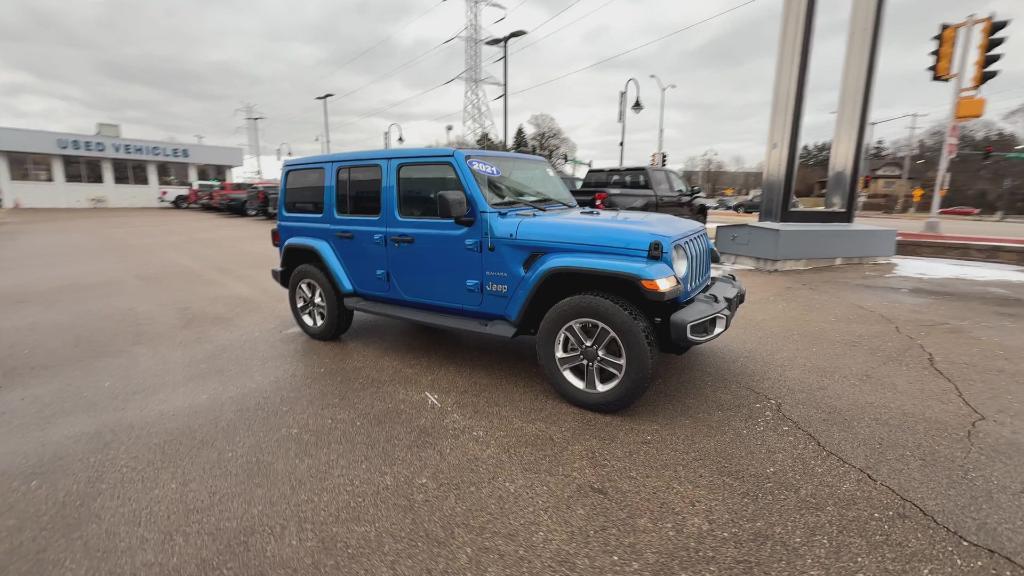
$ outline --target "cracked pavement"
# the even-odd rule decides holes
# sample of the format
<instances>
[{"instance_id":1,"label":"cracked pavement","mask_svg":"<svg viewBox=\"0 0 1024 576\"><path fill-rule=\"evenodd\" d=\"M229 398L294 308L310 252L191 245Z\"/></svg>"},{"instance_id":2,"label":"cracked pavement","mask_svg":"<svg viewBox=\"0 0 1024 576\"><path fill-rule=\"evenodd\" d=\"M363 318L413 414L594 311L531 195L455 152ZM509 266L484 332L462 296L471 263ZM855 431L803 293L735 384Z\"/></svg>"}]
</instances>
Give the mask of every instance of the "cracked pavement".
<instances>
[{"instance_id":1,"label":"cracked pavement","mask_svg":"<svg viewBox=\"0 0 1024 576\"><path fill-rule=\"evenodd\" d=\"M0 223L0 494L0 574L814 574L1024 574L1024 357L1024 284L890 277L891 264L779 273L736 272L749 288L749 299L728 334L681 357L662 356L652 389L634 408L614 416L587 413L561 402L542 379L530 339L507 341L435 330L357 314L352 330L338 343L315 343L296 330L282 291L270 281L269 222L190 211L154 210L19 211Z\"/></svg>"}]
</instances>

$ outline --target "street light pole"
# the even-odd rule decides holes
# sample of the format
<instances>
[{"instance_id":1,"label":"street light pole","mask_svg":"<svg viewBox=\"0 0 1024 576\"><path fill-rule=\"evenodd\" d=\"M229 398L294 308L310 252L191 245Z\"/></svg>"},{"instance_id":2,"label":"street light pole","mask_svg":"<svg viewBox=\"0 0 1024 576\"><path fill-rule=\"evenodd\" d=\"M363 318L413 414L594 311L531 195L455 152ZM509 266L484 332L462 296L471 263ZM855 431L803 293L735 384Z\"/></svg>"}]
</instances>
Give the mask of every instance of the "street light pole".
<instances>
[{"instance_id":1,"label":"street light pole","mask_svg":"<svg viewBox=\"0 0 1024 576\"><path fill-rule=\"evenodd\" d=\"M658 133L658 140L657 151L660 156L664 152L663 147L664 120L665 104L665 100L666 90L676 88L678 87L674 84L664 85L659 77L652 73L649 77L655 80L659 88L661 94L660 101L659 124Z\"/></svg>"},{"instance_id":2,"label":"street light pole","mask_svg":"<svg viewBox=\"0 0 1024 576\"><path fill-rule=\"evenodd\" d=\"M624 145L626 126L626 105L628 90L630 83L634 84L636 91L636 99L631 108L637 115L644 109L639 97L639 83L635 78L631 77L625 82L624 88L619 94L620 101L619 104L619 121L622 125L619 145L620 149L620 154L619 165L621 168L624 164Z\"/></svg>"},{"instance_id":3,"label":"street light pole","mask_svg":"<svg viewBox=\"0 0 1024 576\"><path fill-rule=\"evenodd\" d=\"M446 132L446 144L449 148L451 145L451 133L453 129L453 125L451 124L447 124L445 128Z\"/></svg>"},{"instance_id":4,"label":"street light pole","mask_svg":"<svg viewBox=\"0 0 1024 576\"><path fill-rule=\"evenodd\" d=\"M325 148L325 152L329 154L331 152L330 147L329 122L328 121L328 109L327 100L335 95L332 93L326 93L320 96L314 98L317 100L321 100L323 104L324 141Z\"/></svg>"},{"instance_id":5,"label":"street light pole","mask_svg":"<svg viewBox=\"0 0 1024 576\"><path fill-rule=\"evenodd\" d=\"M485 44L493 46L498 45L502 45L503 51L503 93L502 97L503 103L503 142L506 149L509 148L508 137L508 42L513 38L519 37L527 34L526 30L516 30L503 37L487 40Z\"/></svg>"},{"instance_id":6,"label":"street light pole","mask_svg":"<svg viewBox=\"0 0 1024 576\"><path fill-rule=\"evenodd\" d=\"M384 141L385 149L390 149L390 136L392 128L397 127L399 136L398 137L398 144L404 144L404 139L402 127L396 122L390 124L384 133Z\"/></svg>"}]
</instances>

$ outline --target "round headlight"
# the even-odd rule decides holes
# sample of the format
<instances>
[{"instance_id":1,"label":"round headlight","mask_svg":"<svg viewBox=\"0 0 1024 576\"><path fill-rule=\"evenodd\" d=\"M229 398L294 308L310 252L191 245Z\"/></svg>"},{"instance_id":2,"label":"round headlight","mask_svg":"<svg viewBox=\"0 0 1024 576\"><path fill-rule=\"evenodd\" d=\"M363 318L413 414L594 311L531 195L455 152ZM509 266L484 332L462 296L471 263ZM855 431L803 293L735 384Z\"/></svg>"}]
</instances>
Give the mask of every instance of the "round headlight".
<instances>
[{"instance_id":1,"label":"round headlight","mask_svg":"<svg viewBox=\"0 0 1024 576\"><path fill-rule=\"evenodd\" d=\"M681 278L685 276L688 264L688 259L685 251L683 247L678 244L674 246L672 259L674 271L677 277Z\"/></svg>"}]
</instances>

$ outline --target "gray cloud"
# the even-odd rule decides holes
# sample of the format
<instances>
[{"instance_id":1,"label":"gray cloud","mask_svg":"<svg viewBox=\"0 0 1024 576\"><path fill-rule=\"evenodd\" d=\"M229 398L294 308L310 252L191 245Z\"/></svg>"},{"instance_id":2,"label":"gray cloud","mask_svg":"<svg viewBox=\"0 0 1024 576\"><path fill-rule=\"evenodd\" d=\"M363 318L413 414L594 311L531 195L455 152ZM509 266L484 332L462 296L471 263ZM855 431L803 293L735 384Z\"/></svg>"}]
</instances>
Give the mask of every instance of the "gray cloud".
<instances>
[{"instance_id":1,"label":"gray cloud","mask_svg":"<svg viewBox=\"0 0 1024 576\"><path fill-rule=\"evenodd\" d=\"M463 26L463 0L308 0L303 2L241 1L16 0L7 2L0 28L1 125L88 132L96 121L120 122L127 136L188 141L196 133L205 134L207 142L233 145L245 141L235 109L243 102L255 102L268 118L263 125L265 153L286 140L299 155L318 152L314 138L321 132L320 109L313 97L326 91L343 94L426 52ZM640 79L646 111L628 119L627 161L645 164L656 143L658 95L651 72L680 87L667 93L665 144L673 164L712 147L726 160L739 155L752 165L762 157L766 138L782 0L761 0L653 46L510 98L512 128L537 112L552 113L579 145L579 156L605 165L617 160L616 94L629 75ZM336 149L378 147L386 124L401 121L409 146L443 142L445 123L461 124L462 83L457 82L385 112L354 120L452 78L464 67L461 41L424 55L415 65L331 103L332 138ZM694 2L675 0L618 0L511 57L512 91L532 86L736 5L741 0ZM1024 7L1013 0L890 0L887 5L873 105L875 119L915 111L930 112L929 121L941 121L948 105L949 85L930 82L925 69L939 21L963 19L967 10L1013 18L1024 15ZM850 0L820 0L803 137L807 141L830 137ZM599 6L604 0L583 0L539 30L535 26L572 2L529 0L505 20L488 28L496 35L521 27L535 33L517 41L522 46ZM1017 49L1017 21L1006 30L1011 39L1003 48L1002 74L985 87L993 117L1024 100L1024 51ZM895 122L878 127L877 136L892 138L905 134L905 124ZM361 58L343 65L354 55L390 35L394 36ZM403 27L403 23L439 3L416 23ZM489 64L486 71L500 78L500 65ZM493 103L494 118L500 122L500 102ZM498 53L487 49L488 62ZM499 15L489 11L485 23Z\"/></svg>"}]
</instances>

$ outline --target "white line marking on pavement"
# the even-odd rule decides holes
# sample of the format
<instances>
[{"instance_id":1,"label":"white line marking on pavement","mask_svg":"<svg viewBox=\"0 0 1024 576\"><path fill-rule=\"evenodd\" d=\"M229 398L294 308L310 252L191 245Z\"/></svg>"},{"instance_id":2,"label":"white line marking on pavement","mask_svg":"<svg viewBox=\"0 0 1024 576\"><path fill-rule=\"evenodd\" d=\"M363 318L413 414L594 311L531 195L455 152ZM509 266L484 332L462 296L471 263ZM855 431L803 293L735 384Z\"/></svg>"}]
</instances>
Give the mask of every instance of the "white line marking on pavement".
<instances>
[{"instance_id":1,"label":"white line marking on pavement","mask_svg":"<svg viewBox=\"0 0 1024 576\"><path fill-rule=\"evenodd\" d=\"M425 392L425 393L428 398L430 402L439 407L441 406L436 397L429 393L430 392Z\"/></svg>"}]
</instances>

